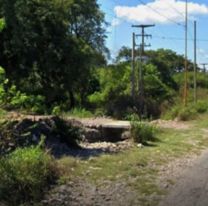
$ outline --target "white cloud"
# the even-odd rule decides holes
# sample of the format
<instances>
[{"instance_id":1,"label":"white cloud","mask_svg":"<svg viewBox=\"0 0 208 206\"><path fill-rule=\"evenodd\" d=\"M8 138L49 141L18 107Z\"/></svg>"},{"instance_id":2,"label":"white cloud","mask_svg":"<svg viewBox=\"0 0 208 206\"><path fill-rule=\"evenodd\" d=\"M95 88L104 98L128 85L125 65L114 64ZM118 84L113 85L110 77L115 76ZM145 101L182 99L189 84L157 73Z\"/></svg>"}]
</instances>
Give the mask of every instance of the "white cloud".
<instances>
[{"instance_id":1,"label":"white cloud","mask_svg":"<svg viewBox=\"0 0 208 206\"><path fill-rule=\"evenodd\" d=\"M114 18L111 23L111 25L112 27L117 26L121 23L121 20L118 18Z\"/></svg>"},{"instance_id":2,"label":"white cloud","mask_svg":"<svg viewBox=\"0 0 208 206\"><path fill-rule=\"evenodd\" d=\"M117 18L125 20L130 22L149 23L155 23L166 24L171 23L170 19L177 22L183 22L185 17L184 18L185 12L185 1L171 0L153 0L155 1L145 4L147 5L140 4L134 7L126 6L116 6L114 9ZM204 4L201 4L190 2L189 1L188 6L189 18L193 18L198 15L204 15L208 14L208 6Z\"/></svg>"},{"instance_id":3,"label":"white cloud","mask_svg":"<svg viewBox=\"0 0 208 206\"><path fill-rule=\"evenodd\" d=\"M208 59L208 53L203 49L199 48L198 47L197 52L205 58Z\"/></svg>"}]
</instances>

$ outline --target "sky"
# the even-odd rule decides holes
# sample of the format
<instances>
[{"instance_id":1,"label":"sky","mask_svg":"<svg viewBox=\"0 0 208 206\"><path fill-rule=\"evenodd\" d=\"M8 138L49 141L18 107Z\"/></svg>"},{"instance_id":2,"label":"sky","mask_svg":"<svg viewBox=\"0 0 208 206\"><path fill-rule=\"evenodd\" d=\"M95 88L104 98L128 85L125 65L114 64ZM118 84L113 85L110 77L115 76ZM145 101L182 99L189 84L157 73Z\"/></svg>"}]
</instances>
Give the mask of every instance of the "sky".
<instances>
[{"instance_id":1,"label":"sky","mask_svg":"<svg viewBox=\"0 0 208 206\"><path fill-rule=\"evenodd\" d=\"M153 50L161 48L169 49L173 50L179 54L185 54L185 0L98 0L101 10L105 13L106 21L110 24L107 28L107 38L106 43L111 52L112 57L115 57L122 46L126 46L131 47L132 43L132 33L140 34L142 29L136 28L132 28L133 24L139 25L140 24L155 24L155 26L144 30L146 34L151 34L152 37L145 40L147 44L151 44L151 47L145 49L153 49ZM199 66L202 63L208 63L208 0L187 0L188 4L188 58L193 60L194 52L194 21L197 21L197 62ZM136 43L141 44L141 37L137 37Z\"/></svg>"}]
</instances>

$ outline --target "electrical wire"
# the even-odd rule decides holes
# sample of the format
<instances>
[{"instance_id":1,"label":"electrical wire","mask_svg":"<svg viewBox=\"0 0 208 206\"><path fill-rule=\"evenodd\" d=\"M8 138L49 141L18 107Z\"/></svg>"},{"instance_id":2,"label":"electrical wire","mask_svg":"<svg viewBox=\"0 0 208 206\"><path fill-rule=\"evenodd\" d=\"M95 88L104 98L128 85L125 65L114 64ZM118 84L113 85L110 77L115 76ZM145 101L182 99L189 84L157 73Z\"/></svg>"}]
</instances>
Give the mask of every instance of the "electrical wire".
<instances>
[{"instance_id":1,"label":"electrical wire","mask_svg":"<svg viewBox=\"0 0 208 206\"><path fill-rule=\"evenodd\" d=\"M184 18L185 18L185 14L178 10L169 3L168 4L168 0L166 3L177 13Z\"/></svg>"},{"instance_id":2,"label":"electrical wire","mask_svg":"<svg viewBox=\"0 0 208 206\"><path fill-rule=\"evenodd\" d=\"M143 5L147 7L159 15L165 18L169 21L176 24L176 25L184 27L184 25L178 22L177 22L174 20L170 18L165 15L162 14L157 10L148 5L144 2L141 0L138 1L143 4Z\"/></svg>"},{"instance_id":3,"label":"electrical wire","mask_svg":"<svg viewBox=\"0 0 208 206\"><path fill-rule=\"evenodd\" d=\"M185 39L180 37L176 37L166 36L159 36L156 35L152 37L155 38L164 39L171 40L175 40L184 41ZM197 41L206 42L208 42L208 39L197 39ZM187 39L190 41L191 41L195 40L192 38Z\"/></svg>"}]
</instances>

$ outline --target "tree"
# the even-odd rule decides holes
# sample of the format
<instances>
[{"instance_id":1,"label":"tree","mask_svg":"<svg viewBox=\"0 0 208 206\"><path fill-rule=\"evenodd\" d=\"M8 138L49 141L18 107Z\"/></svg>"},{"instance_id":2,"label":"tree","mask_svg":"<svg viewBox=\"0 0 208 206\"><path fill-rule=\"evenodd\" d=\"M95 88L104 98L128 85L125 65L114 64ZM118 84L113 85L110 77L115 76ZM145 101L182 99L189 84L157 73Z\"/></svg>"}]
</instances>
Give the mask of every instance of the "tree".
<instances>
[{"instance_id":1,"label":"tree","mask_svg":"<svg viewBox=\"0 0 208 206\"><path fill-rule=\"evenodd\" d=\"M29 0L10 0L12 1L1 0L0 5L2 5L1 9L7 26L0 35L3 40L0 44L1 51L0 58L0 62L5 69L8 77L17 84L18 88L28 92L39 93L45 96L48 106L55 102L69 101L72 107L74 104L74 93L79 91L84 85L90 74L90 70L97 62L94 60L99 56L104 61L103 54L105 51L105 31L103 28L104 16L95 0Z\"/></svg>"},{"instance_id":2,"label":"tree","mask_svg":"<svg viewBox=\"0 0 208 206\"><path fill-rule=\"evenodd\" d=\"M123 46L119 51L119 52L116 58L116 62L127 61L125 62L130 62L131 60L131 49L125 46Z\"/></svg>"}]
</instances>

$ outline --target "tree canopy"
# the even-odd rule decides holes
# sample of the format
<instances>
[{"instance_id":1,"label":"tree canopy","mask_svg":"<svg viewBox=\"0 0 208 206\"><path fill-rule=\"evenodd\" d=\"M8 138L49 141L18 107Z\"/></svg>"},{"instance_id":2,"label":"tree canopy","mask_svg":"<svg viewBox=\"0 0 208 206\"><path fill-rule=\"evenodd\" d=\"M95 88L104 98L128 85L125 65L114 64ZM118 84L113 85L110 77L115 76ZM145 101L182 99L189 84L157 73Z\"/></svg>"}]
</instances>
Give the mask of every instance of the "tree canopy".
<instances>
[{"instance_id":1,"label":"tree canopy","mask_svg":"<svg viewBox=\"0 0 208 206\"><path fill-rule=\"evenodd\" d=\"M80 87L88 83L87 79L90 77L90 69L97 64L104 61L104 54L106 51L105 44L104 16L95 0L13 0L9 1L5 0L0 0L1 12L1 16L5 19L6 27L0 34L1 41L0 46L0 65L4 67L6 71L6 75L23 91L40 93L45 96L48 104L59 101L68 99L70 104L73 105L75 91L79 91Z\"/></svg>"}]
</instances>

